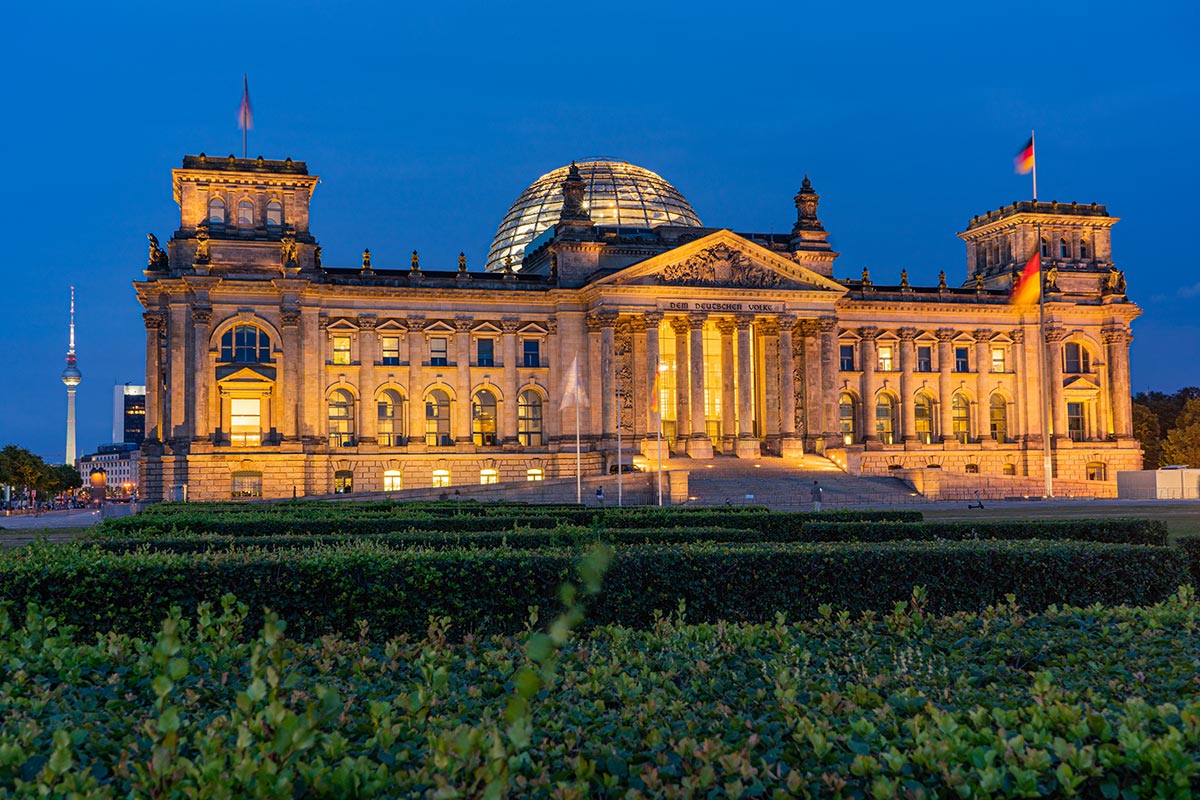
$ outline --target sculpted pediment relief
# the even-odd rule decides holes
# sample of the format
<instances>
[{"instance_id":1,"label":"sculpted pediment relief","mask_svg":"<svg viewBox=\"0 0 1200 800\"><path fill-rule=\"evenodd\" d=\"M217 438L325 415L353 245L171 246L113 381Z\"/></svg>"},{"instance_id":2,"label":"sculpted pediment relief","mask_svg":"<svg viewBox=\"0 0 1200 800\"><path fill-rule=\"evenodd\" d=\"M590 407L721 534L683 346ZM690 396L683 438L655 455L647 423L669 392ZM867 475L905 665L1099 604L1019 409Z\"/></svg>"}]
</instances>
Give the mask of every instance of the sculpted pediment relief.
<instances>
[{"instance_id":1,"label":"sculpted pediment relief","mask_svg":"<svg viewBox=\"0 0 1200 800\"><path fill-rule=\"evenodd\" d=\"M744 252L719 243L675 264L671 264L656 275L657 283L664 285L670 285L751 288L775 288L799 285L780 274L754 262Z\"/></svg>"}]
</instances>

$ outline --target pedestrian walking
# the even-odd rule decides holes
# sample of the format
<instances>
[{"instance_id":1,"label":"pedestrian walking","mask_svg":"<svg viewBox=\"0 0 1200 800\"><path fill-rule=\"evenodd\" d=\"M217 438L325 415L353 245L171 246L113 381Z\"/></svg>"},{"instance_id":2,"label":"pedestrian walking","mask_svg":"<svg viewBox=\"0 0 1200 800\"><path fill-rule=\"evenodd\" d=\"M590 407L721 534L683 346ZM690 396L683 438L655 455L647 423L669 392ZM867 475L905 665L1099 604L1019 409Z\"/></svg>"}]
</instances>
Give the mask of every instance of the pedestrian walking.
<instances>
[{"instance_id":1,"label":"pedestrian walking","mask_svg":"<svg viewBox=\"0 0 1200 800\"><path fill-rule=\"evenodd\" d=\"M822 505L823 491L818 482L814 480L813 486L810 493L811 499L813 506L813 511L818 512L822 511Z\"/></svg>"}]
</instances>

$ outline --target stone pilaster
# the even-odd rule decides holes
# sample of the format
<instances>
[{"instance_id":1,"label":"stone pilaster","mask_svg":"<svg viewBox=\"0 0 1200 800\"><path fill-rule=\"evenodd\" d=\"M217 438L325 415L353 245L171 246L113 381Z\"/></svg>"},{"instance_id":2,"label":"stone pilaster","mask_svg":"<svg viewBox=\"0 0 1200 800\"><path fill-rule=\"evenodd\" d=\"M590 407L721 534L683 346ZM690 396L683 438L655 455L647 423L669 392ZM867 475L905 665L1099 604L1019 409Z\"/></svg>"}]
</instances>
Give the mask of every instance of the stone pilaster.
<instances>
[{"instance_id":1,"label":"stone pilaster","mask_svg":"<svg viewBox=\"0 0 1200 800\"><path fill-rule=\"evenodd\" d=\"M1013 378L1013 391L1016 402L1014 419L1010 421L1009 439L1016 442L1027 442L1032 428L1031 419L1036 418L1038 410L1028 408L1029 386L1031 380L1026 349L1024 330L1019 328L1008 332L1013 342L1014 373Z\"/></svg>"},{"instance_id":2,"label":"stone pilaster","mask_svg":"<svg viewBox=\"0 0 1200 800\"><path fill-rule=\"evenodd\" d=\"M860 380L861 402L860 406L861 432L861 439L867 446L877 446L880 441L877 434L875 417L878 386L877 379L877 350L876 341L880 330L874 326L865 326L858 330L860 337L861 376Z\"/></svg>"},{"instance_id":3,"label":"stone pilaster","mask_svg":"<svg viewBox=\"0 0 1200 800\"><path fill-rule=\"evenodd\" d=\"M1132 338L1127 328L1122 325L1107 326L1102 332L1102 339L1106 346L1109 369L1109 383L1105 390L1109 396L1112 412L1114 435L1118 440L1131 438L1133 434L1131 390L1129 364L1129 345Z\"/></svg>"},{"instance_id":4,"label":"stone pilaster","mask_svg":"<svg viewBox=\"0 0 1200 800\"><path fill-rule=\"evenodd\" d=\"M473 408L472 389L470 371L470 354L471 332L473 321L470 317L460 316L455 319L455 391L458 401L458 412L453 419L452 428L455 444L465 445L472 442Z\"/></svg>"},{"instance_id":5,"label":"stone pilaster","mask_svg":"<svg viewBox=\"0 0 1200 800\"><path fill-rule=\"evenodd\" d=\"M517 362L519 357L517 346L517 331L520 325L519 320L508 318L501 320L501 339L500 356L502 360L502 389L504 396L502 402L503 412L500 434L502 446L515 448L518 444L518 385ZM543 413L544 422L551 415Z\"/></svg>"},{"instance_id":6,"label":"stone pilaster","mask_svg":"<svg viewBox=\"0 0 1200 800\"><path fill-rule=\"evenodd\" d=\"M650 393L658 392L660 385L658 378L660 355L660 325L663 315L657 311L648 311L642 316L646 323L645 340L645 377ZM661 412L656 410L661 402L661 391L658 396L652 397L650 402L646 404L646 429L648 434L643 447L643 454L649 456L653 452L657 457L658 439Z\"/></svg>"},{"instance_id":7,"label":"stone pilaster","mask_svg":"<svg viewBox=\"0 0 1200 800\"><path fill-rule=\"evenodd\" d=\"M599 314L600 330L600 371L602 379L600 401L602 412L602 437L605 442L615 445L616 432L617 388L617 381L614 345L615 328L617 317L617 313L609 311Z\"/></svg>"},{"instance_id":8,"label":"stone pilaster","mask_svg":"<svg viewBox=\"0 0 1200 800\"><path fill-rule=\"evenodd\" d=\"M706 429L705 399L704 394L705 368L703 327L708 315L695 313L688 316L689 336L689 359L690 375L689 384L691 411L691 435L688 440L687 455L693 458L713 458L713 446Z\"/></svg>"},{"instance_id":9,"label":"stone pilaster","mask_svg":"<svg viewBox=\"0 0 1200 800\"><path fill-rule=\"evenodd\" d=\"M733 454L737 436L736 429L736 384L734 350L734 335L736 331L736 323L731 319L720 319L715 323L721 335L722 413L722 434L721 451L726 454Z\"/></svg>"},{"instance_id":10,"label":"stone pilaster","mask_svg":"<svg viewBox=\"0 0 1200 800\"><path fill-rule=\"evenodd\" d=\"M939 390L938 408L939 412L939 433L943 444L954 442L952 412L953 384L952 372L954 364L953 341L956 332L950 328L939 328L936 332L938 344Z\"/></svg>"},{"instance_id":11,"label":"stone pilaster","mask_svg":"<svg viewBox=\"0 0 1200 800\"><path fill-rule=\"evenodd\" d=\"M425 378L423 365L426 351L426 344L424 331L426 320L420 317L409 317L407 321L408 333L407 337L409 368L409 378L408 382L409 400L408 406L409 414L407 430L410 442L425 444L426 440Z\"/></svg>"},{"instance_id":12,"label":"stone pilaster","mask_svg":"<svg viewBox=\"0 0 1200 800\"><path fill-rule=\"evenodd\" d=\"M372 315L363 315L358 318L359 332L359 372L358 385L360 401L356 406L360 424L355 428L362 433L357 438L359 444L375 444L378 437L378 422L375 398L377 387L375 364L379 356L378 339L376 329L376 317Z\"/></svg>"},{"instance_id":13,"label":"stone pilaster","mask_svg":"<svg viewBox=\"0 0 1200 800\"><path fill-rule=\"evenodd\" d=\"M209 356L209 343L212 315L211 307L192 307L191 314L194 340L193 403L191 414L193 422L193 436L197 439L204 439L211 435L209 412L209 399L210 385L214 379L214 371Z\"/></svg>"},{"instance_id":14,"label":"stone pilaster","mask_svg":"<svg viewBox=\"0 0 1200 800\"><path fill-rule=\"evenodd\" d=\"M760 320L757 324L762 353L763 375L762 409L763 417L761 426L765 450L776 455L780 452L780 437L781 433L780 418L782 401L779 335L779 323L774 317Z\"/></svg>"},{"instance_id":15,"label":"stone pilaster","mask_svg":"<svg viewBox=\"0 0 1200 800\"><path fill-rule=\"evenodd\" d=\"M190 326L190 317L188 304L181 298L173 297L169 306L167 346L169 350L168 365L168 407L169 423L167 427L167 435L172 440L185 440L191 437L189 421L188 394L188 368L191 361L188 351L188 330Z\"/></svg>"},{"instance_id":16,"label":"stone pilaster","mask_svg":"<svg viewBox=\"0 0 1200 800\"><path fill-rule=\"evenodd\" d=\"M1054 440L1060 442L1068 439L1065 405L1063 391L1064 374L1063 357L1063 343L1069 335L1061 327L1047 327L1045 331L1045 346L1049 369L1052 433Z\"/></svg>"},{"instance_id":17,"label":"stone pilaster","mask_svg":"<svg viewBox=\"0 0 1200 800\"><path fill-rule=\"evenodd\" d=\"M753 411L751 341L753 317L746 315L739 315L735 320L737 344L737 363L738 435L735 445L735 455L742 458L757 458L761 456L761 442L754 436Z\"/></svg>"},{"instance_id":18,"label":"stone pilaster","mask_svg":"<svg viewBox=\"0 0 1200 800\"><path fill-rule=\"evenodd\" d=\"M675 454L686 455L687 451L686 444L690 436L690 413L691 409L690 398L690 361L688 357L689 328L687 319L683 317L676 317L671 320L670 324L675 334L676 421L676 437Z\"/></svg>"},{"instance_id":19,"label":"stone pilaster","mask_svg":"<svg viewBox=\"0 0 1200 800\"><path fill-rule=\"evenodd\" d=\"M301 313L297 306L283 306L280 310L282 336L283 364L282 392L279 401L282 405L284 423L280 432L285 441L295 442L300 436L297 415L300 398L301 372L302 368L299 338Z\"/></svg>"},{"instance_id":20,"label":"stone pilaster","mask_svg":"<svg viewBox=\"0 0 1200 800\"><path fill-rule=\"evenodd\" d=\"M163 372L161 354L161 342L166 326L166 316L161 310L154 309L144 312L143 319L146 331L146 411L145 424L147 441L156 443L162 441Z\"/></svg>"},{"instance_id":21,"label":"stone pilaster","mask_svg":"<svg viewBox=\"0 0 1200 800\"><path fill-rule=\"evenodd\" d=\"M797 388L795 379L794 348L794 328L796 324L796 317L792 315L780 315L779 320L780 403L779 414L781 441L780 448L781 456L790 457L803 455L803 443L796 431Z\"/></svg>"},{"instance_id":22,"label":"stone pilaster","mask_svg":"<svg viewBox=\"0 0 1200 800\"><path fill-rule=\"evenodd\" d=\"M974 438L981 442L990 442L990 393L989 389L990 359L990 343L994 331L987 329L976 329L973 334L975 342L976 378L976 400L973 427Z\"/></svg>"},{"instance_id":23,"label":"stone pilaster","mask_svg":"<svg viewBox=\"0 0 1200 800\"><path fill-rule=\"evenodd\" d=\"M843 447L844 445L839 429L838 390L839 366L837 345L838 329L837 317L827 316L818 318L817 323L821 346L821 366L823 411L823 429L826 449Z\"/></svg>"},{"instance_id":24,"label":"stone pilaster","mask_svg":"<svg viewBox=\"0 0 1200 800\"><path fill-rule=\"evenodd\" d=\"M915 341L918 330L914 327L900 327L897 332L900 340L899 352L900 372L900 410L901 424L900 439L907 447L917 443L915 417L915 390L914 381L915 359Z\"/></svg>"}]
</instances>

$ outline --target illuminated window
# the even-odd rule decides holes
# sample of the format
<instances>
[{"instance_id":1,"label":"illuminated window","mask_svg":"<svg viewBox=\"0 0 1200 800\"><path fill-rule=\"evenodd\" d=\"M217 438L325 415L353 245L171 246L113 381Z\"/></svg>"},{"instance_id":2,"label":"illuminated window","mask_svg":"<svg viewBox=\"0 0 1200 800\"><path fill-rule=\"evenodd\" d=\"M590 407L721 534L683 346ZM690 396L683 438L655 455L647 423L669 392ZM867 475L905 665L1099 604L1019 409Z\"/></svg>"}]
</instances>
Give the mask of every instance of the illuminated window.
<instances>
[{"instance_id":1,"label":"illuminated window","mask_svg":"<svg viewBox=\"0 0 1200 800\"><path fill-rule=\"evenodd\" d=\"M253 204L247 200L243 200L238 203L237 208L239 226L250 226L254 224Z\"/></svg>"},{"instance_id":2,"label":"illuminated window","mask_svg":"<svg viewBox=\"0 0 1200 800\"><path fill-rule=\"evenodd\" d=\"M896 416L896 406L894 398L887 394L880 394L877 399L876 408L876 435L883 444L894 444L895 440Z\"/></svg>"},{"instance_id":3,"label":"illuminated window","mask_svg":"<svg viewBox=\"0 0 1200 800\"><path fill-rule=\"evenodd\" d=\"M451 486L450 472L444 469L437 469L432 471L432 484L434 488L442 488Z\"/></svg>"},{"instance_id":4,"label":"illuminated window","mask_svg":"<svg viewBox=\"0 0 1200 800\"><path fill-rule=\"evenodd\" d=\"M233 446L258 446L261 441L261 400L257 398L230 398L230 441Z\"/></svg>"},{"instance_id":5,"label":"illuminated window","mask_svg":"<svg viewBox=\"0 0 1200 800\"><path fill-rule=\"evenodd\" d=\"M348 494L353 492L353 473L348 470L337 470L334 475L334 494Z\"/></svg>"},{"instance_id":6,"label":"illuminated window","mask_svg":"<svg viewBox=\"0 0 1200 800\"><path fill-rule=\"evenodd\" d=\"M1007 432L1007 403L1005 398L998 394L991 395L989 413L991 438L1002 445L1008 441Z\"/></svg>"},{"instance_id":7,"label":"illuminated window","mask_svg":"<svg viewBox=\"0 0 1200 800\"><path fill-rule=\"evenodd\" d=\"M1064 347L1064 372L1074 374L1091 372L1090 354L1084 345L1074 342L1067 342Z\"/></svg>"},{"instance_id":8,"label":"illuminated window","mask_svg":"<svg viewBox=\"0 0 1200 800\"><path fill-rule=\"evenodd\" d=\"M1107 480L1107 468L1105 463L1101 462L1090 462L1085 465L1085 470L1086 480L1093 481L1102 481Z\"/></svg>"},{"instance_id":9,"label":"illuminated window","mask_svg":"<svg viewBox=\"0 0 1200 800\"><path fill-rule=\"evenodd\" d=\"M480 470L480 483L484 485L498 483L498 470L489 468Z\"/></svg>"},{"instance_id":10,"label":"illuminated window","mask_svg":"<svg viewBox=\"0 0 1200 800\"><path fill-rule=\"evenodd\" d=\"M540 468L529 468L526 473L527 481L540 481L544 480L544 470Z\"/></svg>"},{"instance_id":11,"label":"illuminated window","mask_svg":"<svg viewBox=\"0 0 1200 800\"><path fill-rule=\"evenodd\" d=\"M218 224L223 225L225 222L226 207L224 201L220 198L212 198L208 205L208 215L207 219L210 224Z\"/></svg>"},{"instance_id":12,"label":"illuminated window","mask_svg":"<svg viewBox=\"0 0 1200 800\"><path fill-rule=\"evenodd\" d=\"M963 394L957 394L953 396L952 407L952 435L960 443L966 444L970 437L970 407L968 399Z\"/></svg>"},{"instance_id":13,"label":"illuminated window","mask_svg":"<svg viewBox=\"0 0 1200 800\"><path fill-rule=\"evenodd\" d=\"M883 345L878 347L878 370L884 372L890 372L894 370L893 361L893 348L889 345Z\"/></svg>"},{"instance_id":14,"label":"illuminated window","mask_svg":"<svg viewBox=\"0 0 1200 800\"><path fill-rule=\"evenodd\" d=\"M1006 371L1006 355L1005 348L1001 347L991 347L991 372L996 373L1002 373Z\"/></svg>"},{"instance_id":15,"label":"illuminated window","mask_svg":"<svg viewBox=\"0 0 1200 800\"><path fill-rule=\"evenodd\" d=\"M377 429L378 445L388 447L404 445L404 424L405 416L403 406L403 398L396 391L389 389L380 393L377 405Z\"/></svg>"},{"instance_id":16,"label":"illuminated window","mask_svg":"<svg viewBox=\"0 0 1200 800\"><path fill-rule=\"evenodd\" d=\"M1079 245L1079 257L1081 260L1089 258L1089 247L1087 239L1081 239Z\"/></svg>"},{"instance_id":17,"label":"illuminated window","mask_svg":"<svg viewBox=\"0 0 1200 800\"><path fill-rule=\"evenodd\" d=\"M228 363L266 363L270 361L270 339L266 332L254 325L237 325L223 333L221 341L221 361Z\"/></svg>"},{"instance_id":18,"label":"illuminated window","mask_svg":"<svg viewBox=\"0 0 1200 800\"><path fill-rule=\"evenodd\" d=\"M1070 247L1067 239L1065 237L1060 239L1059 247L1060 255L1060 259L1066 260L1070 258Z\"/></svg>"},{"instance_id":19,"label":"illuminated window","mask_svg":"<svg viewBox=\"0 0 1200 800\"><path fill-rule=\"evenodd\" d=\"M855 360L855 346L851 344L843 344L839 346L840 364L840 371L853 371Z\"/></svg>"},{"instance_id":20,"label":"illuminated window","mask_svg":"<svg viewBox=\"0 0 1200 800\"><path fill-rule=\"evenodd\" d=\"M231 494L233 498L262 497L262 473L258 471L234 471L232 475L232 481Z\"/></svg>"},{"instance_id":21,"label":"illuminated window","mask_svg":"<svg viewBox=\"0 0 1200 800\"><path fill-rule=\"evenodd\" d=\"M351 362L351 337L347 335L345 336L332 336L332 342L333 356L332 363L335 365L349 365Z\"/></svg>"},{"instance_id":22,"label":"illuminated window","mask_svg":"<svg viewBox=\"0 0 1200 800\"><path fill-rule=\"evenodd\" d=\"M447 338L443 337L431 337L429 341L430 357L430 366L448 366L448 361Z\"/></svg>"},{"instance_id":23,"label":"illuminated window","mask_svg":"<svg viewBox=\"0 0 1200 800\"><path fill-rule=\"evenodd\" d=\"M381 365L388 366L396 366L400 364L399 336L382 336L380 340L381 342Z\"/></svg>"},{"instance_id":24,"label":"illuminated window","mask_svg":"<svg viewBox=\"0 0 1200 800\"><path fill-rule=\"evenodd\" d=\"M856 410L853 395L843 391L839 396L839 420L840 430L845 446L854 444L856 436Z\"/></svg>"},{"instance_id":25,"label":"illuminated window","mask_svg":"<svg viewBox=\"0 0 1200 800\"><path fill-rule=\"evenodd\" d=\"M540 342L536 339L525 339L523 342L523 367L540 367Z\"/></svg>"},{"instance_id":26,"label":"illuminated window","mask_svg":"<svg viewBox=\"0 0 1200 800\"><path fill-rule=\"evenodd\" d=\"M282 226L282 219L283 207L278 201L272 200L266 205L266 225L276 227Z\"/></svg>"},{"instance_id":27,"label":"illuminated window","mask_svg":"<svg viewBox=\"0 0 1200 800\"><path fill-rule=\"evenodd\" d=\"M495 446L497 442L497 402L494 394L487 390L481 390L473 397L472 408L472 434L474 443L478 446Z\"/></svg>"},{"instance_id":28,"label":"illuminated window","mask_svg":"<svg viewBox=\"0 0 1200 800\"><path fill-rule=\"evenodd\" d=\"M354 397L345 389L336 389L330 394L328 404L329 443L332 447L348 446L353 444L354 432Z\"/></svg>"},{"instance_id":29,"label":"illuminated window","mask_svg":"<svg viewBox=\"0 0 1200 800\"><path fill-rule=\"evenodd\" d=\"M477 340L477 354L476 365L482 367L490 367L494 366L494 339L488 338L482 338Z\"/></svg>"},{"instance_id":30,"label":"illuminated window","mask_svg":"<svg viewBox=\"0 0 1200 800\"><path fill-rule=\"evenodd\" d=\"M969 372L969 347L954 347L954 356L955 360L954 367L955 372Z\"/></svg>"},{"instance_id":31,"label":"illuminated window","mask_svg":"<svg viewBox=\"0 0 1200 800\"><path fill-rule=\"evenodd\" d=\"M442 389L434 389L426 397L426 427L425 434L427 446L451 446L453 442L450 433L450 401L448 396Z\"/></svg>"},{"instance_id":32,"label":"illuminated window","mask_svg":"<svg viewBox=\"0 0 1200 800\"><path fill-rule=\"evenodd\" d=\"M1067 432L1070 439L1077 442L1084 441L1085 437L1085 408L1083 402L1070 402L1066 404L1067 406Z\"/></svg>"},{"instance_id":33,"label":"illuminated window","mask_svg":"<svg viewBox=\"0 0 1200 800\"><path fill-rule=\"evenodd\" d=\"M925 444L932 444L936 431L936 419L933 399L927 394L918 394L914 402L915 434L918 440Z\"/></svg>"},{"instance_id":34,"label":"illuminated window","mask_svg":"<svg viewBox=\"0 0 1200 800\"><path fill-rule=\"evenodd\" d=\"M385 470L383 474L383 491L398 491L402 490L402 473L398 470Z\"/></svg>"},{"instance_id":35,"label":"illuminated window","mask_svg":"<svg viewBox=\"0 0 1200 800\"><path fill-rule=\"evenodd\" d=\"M1041 250L1041 258L1050 258L1050 252L1048 240L1044 237L1043 237L1040 244Z\"/></svg>"},{"instance_id":36,"label":"illuminated window","mask_svg":"<svg viewBox=\"0 0 1200 800\"><path fill-rule=\"evenodd\" d=\"M917 372L932 372L932 350L931 346L919 346L916 348L917 356Z\"/></svg>"},{"instance_id":37,"label":"illuminated window","mask_svg":"<svg viewBox=\"0 0 1200 800\"><path fill-rule=\"evenodd\" d=\"M969 463L965 465L965 473L970 474L978 474L980 471L979 465L974 463Z\"/></svg>"},{"instance_id":38,"label":"illuminated window","mask_svg":"<svg viewBox=\"0 0 1200 800\"><path fill-rule=\"evenodd\" d=\"M1016 469L1015 465L1011 464L1005 464L1002 468L1002 474L1008 476L1016 476Z\"/></svg>"},{"instance_id":39,"label":"illuminated window","mask_svg":"<svg viewBox=\"0 0 1200 800\"><path fill-rule=\"evenodd\" d=\"M535 390L526 390L520 393L518 403L518 438L521 446L541 446L543 442L542 437L543 405L541 396Z\"/></svg>"}]
</instances>

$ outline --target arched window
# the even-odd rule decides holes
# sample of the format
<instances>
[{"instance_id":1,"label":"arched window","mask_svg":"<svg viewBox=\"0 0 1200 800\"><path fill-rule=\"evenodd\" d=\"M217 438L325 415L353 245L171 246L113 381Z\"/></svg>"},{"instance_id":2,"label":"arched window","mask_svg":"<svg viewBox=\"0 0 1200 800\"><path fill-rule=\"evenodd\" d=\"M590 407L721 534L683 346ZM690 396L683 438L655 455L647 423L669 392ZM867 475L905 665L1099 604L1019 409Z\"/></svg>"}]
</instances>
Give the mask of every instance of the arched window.
<instances>
[{"instance_id":1,"label":"arched window","mask_svg":"<svg viewBox=\"0 0 1200 800\"><path fill-rule=\"evenodd\" d=\"M453 442L450 433L450 401L448 396L442 389L434 389L426 397L426 427L425 434L427 446L451 446Z\"/></svg>"},{"instance_id":2,"label":"arched window","mask_svg":"<svg viewBox=\"0 0 1200 800\"><path fill-rule=\"evenodd\" d=\"M472 404L472 432L474 443L478 446L495 446L497 442L497 402L494 394L488 390L479 390L474 397Z\"/></svg>"},{"instance_id":3,"label":"arched window","mask_svg":"<svg viewBox=\"0 0 1200 800\"><path fill-rule=\"evenodd\" d=\"M1085 346L1077 342L1066 342L1063 350L1064 358L1064 372L1072 374L1091 373L1090 354Z\"/></svg>"},{"instance_id":4,"label":"arched window","mask_svg":"<svg viewBox=\"0 0 1200 800\"><path fill-rule=\"evenodd\" d=\"M1007 443L1008 439L1007 412L1007 401L1003 396L997 393L992 395L990 399L989 417L991 438L1001 444Z\"/></svg>"},{"instance_id":5,"label":"arched window","mask_svg":"<svg viewBox=\"0 0 1200 800\"><path fill-rule=\"evenodd\" d=\"M851 445L855 443L856 438L856 410L854 396L847 392L842 392L839 396L839 424L844 444Z\"/></svg>"},{"instance_id":6,"label":"arched window","mask_svg":"<svg viewBox=\"0 0 1200 800\"><path fill-rule=\"evenodd\" d=\"M348 494L353 492L353 473L348 470L337 470L334 475L334 492L337 494Z\"/></svg>"},{"instance_id":7,"label":"arched window","mask_svg":"<svg viewBox=\"0 0 1200 800\"><path fill-rule=\"evenodd\" d=\"M283 207L278 201L272 200L266 205L266 225L276 227L282 226L282 219Z\"/></svg>"},{"instance_id":8,"label":"arched window","mask_svg":"<svg viewBox=\"0 0 1200 800\"><path fill-rule=\"evenodd\" d=\"M520 393L518 403L518 438L521 446L541 446L543 442L543 433L542 424L543 406L542 399L539 393L530 388Z\"/></svg>"},{"instance_id":9,"label":"arched window","mask_svg":"<svg viewBox=\"0 0 1200 800\"><path fill-rule=\"evenodd\" d=\"M1085 238L1080 240L1079 247L1079 258L1082 260L1089 258L1089 247L1088 242Z\"/></svg>"},{"instance_id":10,"label":"arched window","mask_svg":"<svg viewBox=\"0 0 1200 800\"><path fill-rule=\"evenodd\" d=\"M968 399L963 394L957 394L953 396L952 407L952 433L955 439L961 443L966 444L970 437L970 408Z\"/></svg>"},{"instance_id":11,"label":"arched window","mask_svg":"<svg viewBox=\"0 0 1200 800\"><path fill-rule=\"evenodd\" d=\"M253 325L238 324L224 332L221 341L221 361L228 363L266 363L270 361L270 338L265 331Z\"/></svg>"},{"instance_id":12,"label":"arched window","mask_svg":"<svg viewBox=\"0 0 1200 800\"><path fill-rule=\"evenodd\" d=\"M377 429L378 445L386 447L402 446L405 442L405 436L404 423L405 419L403 398L399 393L391 389L387 389L380 393L377 404Z\"/></svg>"},{"instance_id":13,"label":"arched window","mask_svg":"<svg viewBox=\"0 0 1200 800\"><path fill-rule=\"evenodd\" d=\"M979 465L974 463L969 463L965 465L965 473L970 474L978 474L980 471Z\"/></svg>"},{"instance_id":14,"label":"arched window","mask_svg":"<svg viewBox=\"0 0 1200 800\"><path fill-rule=\"evenodd\" d=\"M209 200L207 221L211 224L224 224L226 220L225 218L226 208L224 201L220 197L216 197Z\"/></svg>"},{"instance_id":15,"label":"arched window","mask_svg":"<svg viewBox=\"0 0 1200 800\"><path fill-rule=\"evenodd\" d=\"M383 490L386 492L395 491L399 491L403 488L402 483L402 475L400 470L385 470L383 474Z\"/></svg>"},{"instance_id":16,"label":"arched window","mask_svg":"<svg viewBox=\"0 0 1200 800\"><path fill-rule=\"evenodd\" d=\"M451 479L449 470L443 469L435 469L432 473L432 484L434 488L438 488L449 487L451 484Z\"/></svg>"},{"instance_id":17,"label":"arched window","mask_svg":"<svg viewBox=\"0 0 1200 800\"><path fill-rule=\"evenodd\" d=\"M244 200L239 202L237 206L238 226L252 226L254 223L254 214L253 203L248 200Z\"/></svg>"},{"instance_id":18,"label":"arched window","mask_svg":"<svg viewBox=\"0 0 1200 800\"><path fill-rule=\"evenodd\" d=\"M916 395L914 403L915 433L917 440L924 444L931 444L936 436L936 418L933 399L927 394L921 393Z\"/></svg>"},{"instance_id":19,"label":"arched window","mask_svg":"<svg viewBox=\"0 0 1200 800\"><path fill-rule=\"evenodd\" d=\"M328 404L329 445L333 447L352 446L354 438L354 399L350 392L344 389L337 389L330 394Z\"/></svg>"},{"instance_id":20,"label":"arched window","mask_svg":"<svg viewBox=\"0 0 1200 800\"><path fill-rule=\"evenodd\" d=\"M1060 241L1059 245L1060 259L1066 260L1070 258L1070 246L1068 241L1064 236Z\"/></svg>"},{"instance_id":21,"label":"arched window","mask_svg":"<svg viewBox=\"0 0 1200 800\"><path fill-rule=\"evenodd\" d=\"M529 468L526 473L527 477L527 481L544 481L544 470L540 468Z\"/></svg>"},{"instance_id":22,"label":"arched window","mask_svg":"<svg viewBox=\"0 0 1200 800\"><path fill-rule=\"evenodd\" d=\"M1050 253L1048 239L1042 236L1041 243L1041 258L1050 258Z\"/></svg>"},{"instance_id":23,"label":"arched window","mask_svg":"<svg viewBox=\"0 0 1200 800\"><path fill-rule=\"evenodd\" d=\"M876 406L876 435L883 444L894 444L896 427L896 406L895 399L890 395L885 393L878 395Z\"/></svg>"},{"instance_id":24,"label":"arched window","mask_svg":"<svg viewBox=\"0 0 1200 800\"><path fill-rule=\"evenodd\" d=\"M232 475L231 497L238 498L262 497L262 471L234 471Z\"/></svg>"},{"instance_id":25,"label":"arched window","mask_svg":"<svg viewBox=\"0 0 1200 800\"><path fill-rule=\"evenodd\" d=\"M1016 466L1013 464L1004 464L1002 468L1002 474L1006 476L1016 476Z\"/></svg>"},{"instance_id":26,"label":"arched window","mask_svg":"<svg viewBox=\"0 0 1200 800\"><path fill-rule=\"evenodd\" d=\"M498 470L491 468L485 468L480 471L480 484L485 485L498 483Z\"/></svg>"}]
</instances>

